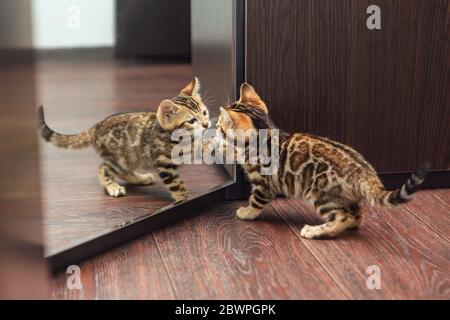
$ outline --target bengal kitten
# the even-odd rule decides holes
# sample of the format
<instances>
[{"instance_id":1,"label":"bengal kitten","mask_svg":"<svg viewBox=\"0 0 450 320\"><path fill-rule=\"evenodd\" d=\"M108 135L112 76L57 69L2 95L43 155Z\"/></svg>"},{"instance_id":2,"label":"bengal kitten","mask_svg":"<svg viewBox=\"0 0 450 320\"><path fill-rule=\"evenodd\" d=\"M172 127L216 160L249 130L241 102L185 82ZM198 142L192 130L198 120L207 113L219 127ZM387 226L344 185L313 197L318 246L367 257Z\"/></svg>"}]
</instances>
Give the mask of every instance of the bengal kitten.
<instances>
[{"instance_id":1,"label":"bengal kitten","mask_svg":"<svg viewBox=\"0 0 450 320\"><path fill-rule=\"evenodd\" d=\"M319 216L326 222L316 226L305 225L300 232L303 237L312 239L334 237L349 228L357 228L364 219L359 206L360 200L367 199L371 205L391 207L410 200L412 195L425 178L425 168L418 170L399 190L389 191L385 189L373 167L364 159L362 155L350 147L329 139L302 133L287 134L281 132L279 140L279 167L274 175L261 175L261 164L250 164L248 160L242 166L251 185L251 193L248 206L237 209L237 218L251 220L259 216L264 206L272 200L278 193L291 198L307 200L312 203ZM241 88L240 100L221 110L217 126L219 135L233 140L242 139L248 141L248 136L241 131L240 135L237 129L245 130L252 129L268 129L268 142L275 127L270 120L267 107L251 85L244 83ZM248 156L248 143L244 148Z\"/></svg>"},{"instance_id":2,"label":"bengal kitten","mask_svg":"<svg viewBox=\"0 0 450 320\"><path fill-rule=\"evenodd\" d=\"M131 112L112 115L82 133L74 135L67 135L58 133L49 128L44 120L44 112L42 107L39 108L39 123L42 137L56 146L62 148L80 149L92 145L103 159L99 169L99 177L100 183L109 196L116 197L124 196L126 192L125 188L117 183L116 177L132 184L149 185L154 183L154 177L149 171L154 168L176 202L188 199L189 194L177 171L178 166L171 160L171 152L176 143L171 141L171 133L176 129L184 129L192 132L196 129L209 128L209 113L203 102L199 91L200 85L199 79L195 78L176 97L162 101L156 113L152 112Z\"/></svg>"}]
</instances>

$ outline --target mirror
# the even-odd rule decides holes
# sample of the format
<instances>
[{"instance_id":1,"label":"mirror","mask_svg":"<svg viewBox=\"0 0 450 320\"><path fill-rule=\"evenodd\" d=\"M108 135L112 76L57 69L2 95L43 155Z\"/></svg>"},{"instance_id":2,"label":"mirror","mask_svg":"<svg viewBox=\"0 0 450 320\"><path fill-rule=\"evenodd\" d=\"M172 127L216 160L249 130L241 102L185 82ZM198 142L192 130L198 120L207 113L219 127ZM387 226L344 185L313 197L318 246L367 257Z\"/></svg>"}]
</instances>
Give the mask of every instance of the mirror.
<instances>
[{"instance_id":1,"label":"mirror","mask_svg":"<svg viewBox=\"0 0 450 320\"><path fill-rule=\"evenodd\" d=\"M45 242L45 254L51 256L145 217L160 213L174 205L174 197L180 189L173 182L179 175L190 194L185 203L233 181L233 166L198 164L185 164L175 171L162 169L169 167L167 163L159 165L160 173L156 172L154 164L149 168L156 145L149 140L157 128L164 129L162 122L170 123L203 125L207 115L201 107L201 100L208 107L211 118L218 114L219 105L228 93L230 96L233 80L229 70L223 73L225 86L218 87L210 73L203 70L194 70L191 63L190 0L158 0L137 2L125 0L78 0L62 1L40 0L31 2L33 37L31 45L36 54L36 70L37 102L44 107L45 123L41 123L40 156ZM202 83L200 91L201 99L192 96L196 89L194 78L196 74ZM198 108L197 113L183 111L187 100ZM184 88L184 98L174 99ZM159 107L161 118L155 117Z\"/></svg>"}]
</instances>

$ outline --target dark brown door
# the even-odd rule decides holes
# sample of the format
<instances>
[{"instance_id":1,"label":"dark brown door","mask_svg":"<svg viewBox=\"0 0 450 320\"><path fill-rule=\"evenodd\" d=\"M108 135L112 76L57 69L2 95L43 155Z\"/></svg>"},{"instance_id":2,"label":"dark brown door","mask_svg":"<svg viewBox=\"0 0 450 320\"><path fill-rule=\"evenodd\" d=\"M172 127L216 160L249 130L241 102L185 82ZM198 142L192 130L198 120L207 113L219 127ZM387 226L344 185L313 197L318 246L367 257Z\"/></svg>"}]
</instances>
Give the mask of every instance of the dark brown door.
<instances>
[{"instance_id":1,"label":"dark brown door","mask_svg":"<svg viewBox=\"0 0 450 320\"><path fill-rule=\"evenodd\" d=\"M190 0L116 0L116 30L116 55L120 57L145 58L190 58L190 51L191 47L190 38Z\"/></svg>"},{"instance_id":2,"label":"dark brown door","mask_svg":"<svg viewBox=\"0 0 450 320\"><path fill-rule=\"evenodd\" d=\"M414 170L421 162L429 162L434 170L449 170L450 123L449 76L450 54L450 9L448 0L286 0L247 0L247 18L246 76L248 81L254 84L268 104L274 121L282 128L291 132L302 131L324 136L352 145L366 156L379 172L402 172ZM366 10L372 3L380 7L381 29L370 30L366 25L369 15Z\"/></svg>"}]
</instances>

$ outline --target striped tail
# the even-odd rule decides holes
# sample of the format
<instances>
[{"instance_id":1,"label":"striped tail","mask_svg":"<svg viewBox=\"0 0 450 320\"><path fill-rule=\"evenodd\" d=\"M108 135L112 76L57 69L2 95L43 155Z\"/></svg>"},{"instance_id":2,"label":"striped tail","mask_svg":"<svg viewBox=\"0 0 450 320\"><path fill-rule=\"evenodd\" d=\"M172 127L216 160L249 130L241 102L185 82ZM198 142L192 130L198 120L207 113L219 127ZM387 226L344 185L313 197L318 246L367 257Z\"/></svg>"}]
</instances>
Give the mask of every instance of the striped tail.
<instances>
[{"instance_id":1,"label":"striped tail","mask_svg":"<svg viewBox=\"0 0 450 320\"><path fill-rule=\"evenodd\" d=\"M412 199L412 195L419 190L421 185L424 181L426 176L426 172L428 168L428 165L422 165L416 172L412 174L410 178L403 184L401 188L393 191L388 191L383 189L378 191L374 195L369 201L373 204L382 206L387 207L392 207L400 204L405 203Z\"/></svg>"},{"instance_id":2,"label":"striped tail","mask_svg":"<svg viewBox=\"0 0 450 320\"><path fill-rule=\"evenodd\" d=\"M60 148L64 148L79 149L87 147L91 144L92 138L92 129L87 130L79 134L73 135L67 135L58 133L49 128L45 121L44 116L44 111L41 105L38 110L38 120L39 128L42 138L46 141L51 143L56 146Z\"/></svg>"}]
</instances>

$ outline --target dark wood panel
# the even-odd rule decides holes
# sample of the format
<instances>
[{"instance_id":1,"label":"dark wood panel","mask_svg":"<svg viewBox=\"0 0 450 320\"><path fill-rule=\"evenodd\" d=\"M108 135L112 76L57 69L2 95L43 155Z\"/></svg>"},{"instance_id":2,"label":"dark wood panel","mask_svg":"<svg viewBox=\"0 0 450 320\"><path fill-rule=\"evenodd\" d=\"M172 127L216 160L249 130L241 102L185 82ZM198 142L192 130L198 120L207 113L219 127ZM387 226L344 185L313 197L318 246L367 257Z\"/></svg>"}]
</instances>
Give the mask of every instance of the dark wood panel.
<instances>
[{"instance_id":1,"label":"dark wood panel","mask_svg":"<svg viewBox=\"0 0 450 320\"><path fill-rule=\"evenodd\" d=\"M449 170L450 165L448 120L450 116L449 84L450 28L450 13L448 0L381 0L376 3L382 10L382 30L372 30L366 29L367 7L373 3L367 0L318 1L308 0L283 0L277 1L247 0L247 80L254 84L268 104L275 122L281 127L289 131L303 131L329 137L356 147L381 172L399 172L413 170L423 161L430 162L434 170Z\"/></svg>"},{"instance_id":2,"label":"dark wood panel","mask_svg":"<svg viewBox=\"0 0 450 320\"><path fill-rule=\"evenodd\" d=\"M307 247L341 287L350 299L448 299L450 295L449 287L450 277L448 270L450 263L450 254L447 240L425 224L412 213L404 207L398 207L391 210L381 209L375 209L364 206L365 216L365 221L358 230L348 231L339 238L328 241L314 241L301 239L302 243ZM278 200L272 205L283 220L287 222L300 238L300 231L304 224L317 224L319 221L313 209L300 202L292 200ZM373 265L379 266L381 273L381 290L369 290L367 286L368 273L367 268ZM410 202L420 209L423 215L438 215L437 209L423 195ZM450 234L448 228L443 231L447 239ZM434 192L428 190L427 194L431 196Z\"/></svg>"},{"instance_id":3,"label":"dark wood panel","mask_svg":"<svg viewBox=\"0 0 450 320\"><path fill-rule=\"evenodd\" d=\"M302 22L298 8L298 1L283 0L279 1L254 1L248 0L246 18L247 29L246 42L246 80L254 85L269 107L271 116L277 125L286 130L299 130L298 120L300 116L298 111L294 112L301 102L302 96L297 93L297 82L305 83L304 74L300 75L296 69L296 62L299 58L299 49L297 45L300 41L298 38L299 34L297 30Z\"/></svg>"},{"instance_id":4,"label":"dark wood panel","mask_svg":"<svg viewBox=\"0 0 450 320\"><path fill-rule=\"evenodd\" d=\"M191 49L190 24L190 0L116 0L116 55L120 57L142 58L155 57L178 57L190 58Z\"/></svg>"}]
</instances>

